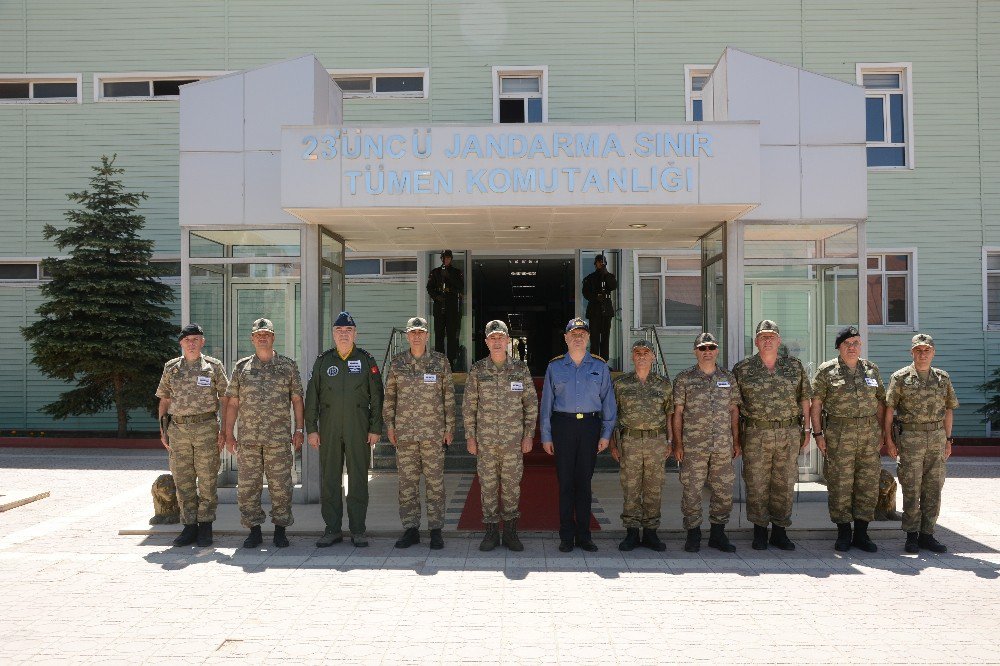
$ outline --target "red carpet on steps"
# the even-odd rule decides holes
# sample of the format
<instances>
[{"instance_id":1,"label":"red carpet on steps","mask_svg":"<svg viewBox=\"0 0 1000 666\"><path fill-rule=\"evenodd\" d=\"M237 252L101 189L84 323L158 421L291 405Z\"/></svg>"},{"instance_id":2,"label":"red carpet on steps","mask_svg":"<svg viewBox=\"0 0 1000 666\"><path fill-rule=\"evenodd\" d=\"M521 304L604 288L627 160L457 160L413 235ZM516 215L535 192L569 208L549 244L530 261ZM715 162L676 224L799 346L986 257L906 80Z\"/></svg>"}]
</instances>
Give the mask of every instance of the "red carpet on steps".
<instances>
[{"instance_id":1,"label":"red carpet on steps","mask_svg":"<svg viewBox=\"0 0 1000 666\"><path fill-rule=\"evenodd\" d=\"M559 530L558 487L555 466L527 466L527 456L521 487L519 530L538 531L555 531ZM458 530L469 530L478 531L483 530L482 517L481 490L478 474L470 487L458 525ZM591 513L591 531L600 530L600 525Z\"/></svg>"}]
</instances>

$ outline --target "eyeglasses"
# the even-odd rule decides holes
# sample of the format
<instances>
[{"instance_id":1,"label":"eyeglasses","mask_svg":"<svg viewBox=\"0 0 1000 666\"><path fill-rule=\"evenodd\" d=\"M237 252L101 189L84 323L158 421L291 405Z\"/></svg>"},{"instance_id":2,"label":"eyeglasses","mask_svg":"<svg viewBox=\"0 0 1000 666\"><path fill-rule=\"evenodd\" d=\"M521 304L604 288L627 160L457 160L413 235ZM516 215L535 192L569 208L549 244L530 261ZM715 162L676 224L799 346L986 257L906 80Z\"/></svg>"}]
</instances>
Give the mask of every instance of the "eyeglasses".
<instances>
[{"instance_id":1,"label":"eyeglasses","mask_svg":"<svg viewBox=\"0 0 1000 666\"><path fill-rule=\"evenodd\" d=\"M716 350L718 347L715 345L703 345L696 347L697 351L703 352L705 351Z\"/></svg>"}]
</instances>

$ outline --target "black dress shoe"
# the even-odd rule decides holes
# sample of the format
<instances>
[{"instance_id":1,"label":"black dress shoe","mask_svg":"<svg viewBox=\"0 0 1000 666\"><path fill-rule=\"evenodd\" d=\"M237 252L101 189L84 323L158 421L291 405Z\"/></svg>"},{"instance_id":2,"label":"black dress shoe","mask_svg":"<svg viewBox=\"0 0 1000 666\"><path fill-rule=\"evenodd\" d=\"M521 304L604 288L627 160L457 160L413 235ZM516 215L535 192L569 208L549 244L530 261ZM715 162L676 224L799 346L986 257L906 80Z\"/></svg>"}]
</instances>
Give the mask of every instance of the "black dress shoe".
<instances>
[{"instance_id":1,"label":"black dress shoe","mask_svg":"<svg viewBox=\"0 0 1000 666\"><path fill-rule=\"evenodd\" d=\"M559 546L559 551L566 553L570 552L574 549L574 545L572 540L562 539Z\"/></svg>"},{"instance_id":2,"label":"black dress shoe","mask_svg":"<svg viewBox=\"0 0 1000 666\"><path fill-rule=\"evenodd\" d=\"M597 545L590 539L580 540L582 539L576 539L576 545L586 552L596 552L598 549Z\"/></svg>"}]
</instances>

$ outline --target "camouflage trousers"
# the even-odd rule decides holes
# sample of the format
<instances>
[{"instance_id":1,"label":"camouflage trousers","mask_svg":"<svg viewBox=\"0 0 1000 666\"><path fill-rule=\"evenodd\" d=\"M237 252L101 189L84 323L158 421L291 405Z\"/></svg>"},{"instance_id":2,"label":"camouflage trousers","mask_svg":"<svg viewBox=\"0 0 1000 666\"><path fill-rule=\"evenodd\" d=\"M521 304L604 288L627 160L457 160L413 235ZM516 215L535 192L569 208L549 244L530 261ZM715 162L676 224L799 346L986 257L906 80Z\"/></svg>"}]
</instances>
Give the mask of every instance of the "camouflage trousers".
<instances>
[{"instance_id":1,"label":"camouflage trousers","mask_svg":"<svg viewBox=\"0 0 1000 666\"><path fill-rule=\"evenodd\" d=\"M294 464L294 458L288 436L265 443L250 442L240 439L237 451L238 481L237 499L243 526L249 528L262 524L266 517L261 502L264 479L266 475L271 504L271 522L277 526L289 526L293 524L292 507L292 468Z\"/></svg>"},{"instance_id":2,"label":"camouflage trousers","mask_svg":"<svg viewBox=\"0 0 1000 666\"><path fill-rule=\"evenodd\" d=\"M946 443L945 431L941 429L932 432L904 431L900 434L897 444L899 457L897 472L903 495L903 508L902 529L907 532L921 532L932 535L940 510L941 496L946 474L944 454Z\"/></svg>"},{"instance_id":3,"label":"camouflage trousers","mask_svg":"<svg viewBox=\"0 0 1000 666\"><path fill-rule=\"evenodd\" d=\"M445 502L444 473L445 453L441 441L405 442L399 441L396 450L398 477L398 494L400 519L404 528L419 528L421 521L420 488L420 476L424 475L427 509L428 529L443 529Z\"/></svg>"},{"instance_id":4,"label":"camouflage trousers","mask_svg":"<svg viewBox=\"0 0 1000 666\"><path fill-rule=\"evenodd\" d=\"M484 523L497 523L501 520L512 520L519 517L520 486L523 474L523 457L519 443L507 444L487 444L480 441L478 445L477 468L481 489L481 498ZM503 509L500 508L501 496Z\"/></svg>"},{"instance_id":5,"label":"camouflage trousers","mask_svg":"<svg viewBox=\"0 0 1000 666\"><path fill-rule=\"evenodd\" d=\"M703 515L702 491L707 485L710 490L709 520L713 524L726 524L729 520L732 510L735 475L733 464L733 447L730 436L711 442L698 443L688 440L684 443L684 455L680 467L679 478L682 488L681 508L684 529L692 529L701 526Z\"/></svg>"},{"instance_id":6,"label":"camouflage trousers","mask_svg":"<svg viewBox=\"0 0 1000 666\"><path fill-rule=\"evenodd\" d=\"M869 423L835 425L828 423L824 429L827 450L824 467L828 490L828 506L831 521L838 524L848 523L855 519L870 522L874 519L879 487L881 467L879 450L882 431L874 420Z\"/></svg>"},{"instance_id":7,"label":"camouflage trousers","mask_svg":"<svg viewBox=\"0 0 1000 666\"><path fill-rule=\"evenodd\" d=\"M169 456L169 466L175 482L181 521L184 525L192 525L201 522L211 522L215 520L218 502L217 491L218 474L221 464L221 458L217 443L219 425L215 420L182 425L172 422L168 429L168 438L171 449Z\"/></svg>"},{"instance_id":8,"label":"camouflage trousers","mask_svg":"<svg viewBox=\"0 0 1000 666\"><path fill-rule=\"evenodd\" d=\"M747 428L743 446L743 477L746 487L746 508L748 520L756 525L765 526L769 523L783 527L790 526L793 507L794 487L798 477L797 461L800 445L800 430L794 426L789 428L769 429Z\"/></svg>"},{"instance_id":9,"label":"camouflage trousers","mask_svg":"<svg viewBox=\"0 0 1000 666\"><path fill-rule=\"evenodd\" d=\"M622 486L624 503L621 516L624 527L657 529L660 523L662 490L665 476L664 469L668 446L666 436L643 436L623 435L620 444L620 481Z\"/></svg>"}]
</instances>

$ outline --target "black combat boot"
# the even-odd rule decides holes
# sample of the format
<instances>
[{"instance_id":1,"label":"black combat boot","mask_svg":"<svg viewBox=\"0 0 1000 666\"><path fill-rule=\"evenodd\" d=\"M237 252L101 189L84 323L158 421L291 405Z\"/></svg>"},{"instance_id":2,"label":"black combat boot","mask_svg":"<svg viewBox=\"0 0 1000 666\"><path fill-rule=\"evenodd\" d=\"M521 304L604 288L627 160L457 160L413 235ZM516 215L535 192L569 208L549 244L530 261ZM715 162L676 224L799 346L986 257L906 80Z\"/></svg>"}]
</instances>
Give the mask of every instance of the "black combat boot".
<instances>
[{"instance_id":1,"label":"black combat boot","mask_svg":"<svg viewBox=\"0 0 1000 666\"><path fill-rule=\"evenodd\" d=\"M204 547L212 545L213 541L212 526L213 522L199 522L197 528L197 534L196 545L200 547Z\"/></svg>"},{"instance_id":2,"label":"black combat boot","mask_svg":"<svg viewBox=\"0 0 1000 666\"><path fill-rule=\"evenodd\" d=\"M687 552L694 553L700 551L701 538L702 538L700 526L694 528L688 529L684 549Z\"/></svg>"},{"instance_id":3,"label":"black combat boot","mask_svg":"<svg viewBox=\"0 0 1000 666\"><path fill-rule=\"evenodd\" d=\"M444 542L441 528L439 528L430 530L430 550L439 550L444 548Z\"/></svg>"},{"instance_id":4,"label":"black combat boot","mask_svg":"<svg viewBox=\"0 0 1000 666\"><path fill-rule=\"evenodd\" d=\"M754 535L752 543L752 548L756 550L766 550L768 542L768 532L767 525L763 526L755 524L754 527Z\"/></svg>"},{"instance_id":5,"label":"black combat boot","mask_svg":"<svg viewBox=\"0 0 1000 666\"><path fill-rule=\"evenodd\" d=\"M402 536L394 544L395 548L405 549L420 542L419 529L414 527L406 528Z\"/></svg>"},{"instance_id":6,"label":"black combat boot","mask_svg":"<svg viewBox=\"0 0 1000 666\"><path fill-rule=\"evenodd\" d=\"M708 545L717 549L723 552L731 553L736 551L735 545L731 544L724 530L724 524L720 524L712 523Z\"/></svg>"},{"instance_id":7,"label":"black combat boot","mask_svg":"<svg viewBox=\"0 0 1000 666\"><path fill-rule=\"evenodd\" d=\"M185 546L193 544L196 540L198 535L198 524L192 524L190 525L184 525L181 533L173 541L173 546Z\"/></svg>"},{"instance_id":8,"label":"black combat boot","mask_svg":"<svg viewBox=\"0 0 1000 666\"><path fill-rule=\"evenodd\" d=\"M485 523L485 534L479 546L479 550L483 552L488 552L493 550L500 544L500 536L497 523Z\"/></svg>"},{"instance_id":9,"label":"black combat boot","mask_svg":"<svg viewBox=\"0 0 1000 666\"><path fill-rule=\"evenodd\" d=\"M834 547L837 552L848 552L852 543L852 537L853 539L851 524L846 522L844 523L837 523L838 532Z\"/></svg>"},{"instance_id":10,"label":"black combat boot","mask_svg":"<svg viewBox=\"0 0 1000 666\"><path fill-rule=\"evenodd\" d=\"M286 535L286 530L285 526L275 526L273 538L272 541L276 548L284 548L290 545Z\"/></svg>"},{"instance_id":11,"label":"black combat boot","mask_svg":"<svg viewBox=\"0 0 1000 666\"><path fill-rule=\"evenodd\" d=\"M624 551L626 552L631 551L640 544L640 533L639 528L627 528L626 536L620 543L618 547L620 551Z\"/></svg>"},{"instance_id":12,"label":"black combat boot","mask_svg":"<svg viewBox=\"0 0 1000 666\"><path fill-rule=\"evenodd\" d=\"M795 551L795 544L788 538L784 527L778 526L772 524L772 528L769 543L777 547L781 550L788 551Z\"/></svg>"},{"instance_id":13,"label":"black combat boot","mask_svg":"<svg viewBox=\"0 0 1000 666\"><path fill-rule=\"evenodd\" d=\"M910 553L919 553L920 548L919 541L919 532L908 532L904 548L905 552Z\"/></svg>"},{"instance_id":14,"label":"black combat boot","mask_svg":"<svg viewBox=\"0 0 1000 666\"><path fill-rule=\"evenodd\" d=\"M877 552L878 548L876 544L869 537L867 532L869 521L857 520L854 521L854 531L852 545L866 552L872 553Z\"/></svg>"},{"instance_id":15,"label":"black combat boot","mask_svg":"<svg viewBox=\"0 0 1000 666\"><path fill-rule=\"evenodd\" d=\"M666 550L666 544L658 537L656 529L648 528L643 528L642 533L642 545L656 552L662 552Z\"/></svg>"},{"instance_id":16,"label":"black combat boot","mask_svg":"<svg viewBox=\"0 0 1000 666\"><path fill-rule=\"evenodd\" d=\"M249 535L243 544L243 547L250 549L258 547L262 542L261 526L257 525L251 527Z\"/></svg>"},{"instance_id":17,"label":"black combat boot","mask_svg":"<svg viewBox=\"0 0 1000 666\"><path fill-rule=\"evenodd\" d=\"M934 538L933 534L920 532L918 539L918 544L921 548L925 548L935 553L943 553L947 551L947 547Z\"/></svg>"},{"instance_id":18,"label":"black combat boot","mask_svg":"<svg viewBox=\"0 0 1000 666\"><path fill-rule=\"evenodd\" d=\"M504 521L502 540L509 550L516 552L520 552L525 549L517 534L517 518Z\"/></svg>"}]
</instances>

